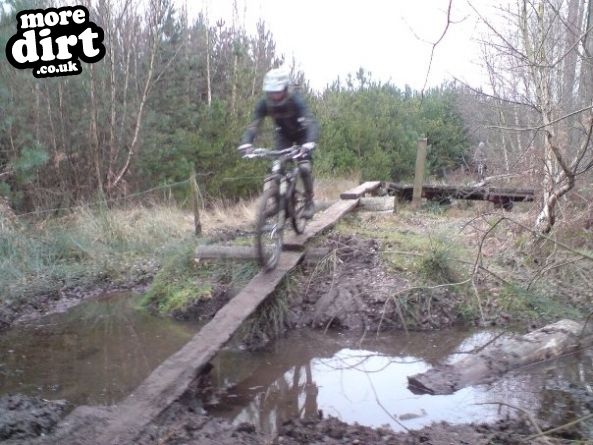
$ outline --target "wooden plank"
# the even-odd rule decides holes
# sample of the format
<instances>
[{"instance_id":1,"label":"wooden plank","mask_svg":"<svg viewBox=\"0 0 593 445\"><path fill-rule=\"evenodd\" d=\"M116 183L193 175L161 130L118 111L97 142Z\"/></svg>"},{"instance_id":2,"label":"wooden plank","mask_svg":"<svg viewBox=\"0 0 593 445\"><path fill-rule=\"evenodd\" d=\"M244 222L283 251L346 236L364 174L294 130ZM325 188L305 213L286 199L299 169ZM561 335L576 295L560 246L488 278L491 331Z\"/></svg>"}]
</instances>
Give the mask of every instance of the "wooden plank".
<instances>
[{"instance_id":1,"label":"wooden plank","mask_svg":"<svg viewBox=\"0 0 593 445\"><path fill-rule=\"evenodd\" d=\"M255 260L257 257L257 252L253 246L218 245L212 244L210 245L201 245L196 249L195 256L196 260ZM304 261L311 261L318 260L329 254L330 250L327 248L311 248L306 250Z\"/></svg>"},{"instance_id":2,"label":"wooden plank","mask_svg":"<svg viewBox=\"0 0 593 445\"><path fill-rule=\"evenodd\" d=\"M375 190L381 185L381 181L370 181L362 184L356 187L345 192L341 193L340 198L345 200L348 199L356 199L360 198L366 194Z\"/></svg>"},{"instance_id":3,"label":"wooden plank","mask_svg":"<svg viewBox=\"0 0 593 445\"><path fill-rule=\"evenodd\" d=\"M209 244L211 245L200 245L196 248L195 257L198 260L222 260L226 259L249 260L258 258L254 246L240 246L218 245Z\"/></svg>"},{"instance_id":4,"label":"wooden plank","mask_svg":"<svg viewBox=\"0 0 593 445\"><path fill-rule=\"evenodd\" d=\"M304 249L306 242L320 233L324 230L334 225L339 219L352 210L358 205L360 199L350 199L348 200L341 200L337 202L324 211L316 214L312 221L306 227L305 233L298 235L292 233L284 238L283 248L286 250L300 251Z\"/></svg>"},{"instance_id":5,"label":"wooden plank","mask_svg":"<svg viewBox=\"0 0 593 445\"><path fill-rule=\"evenodd\" d=\"M303 252L284 252L281 256L277 268L268 273L261 272L252 279L245 288L216 313L212 320L201 329L189 342L152 372L136 390L121 403L113 407L108 421L104 422L104 427L75 428L74 436L70 436L62 443L77 444L99 444L120 445L133 443L135 437L155 418L186 391L204 366L211 360L218 351L231 337L241 325L274 290L288 272L294 268L303 258ZM81 414L76 414L77 408L71 416L80 418Z\"/></svg>"},{"instance_id":6,"label":"wooden plank","mask_svg":"<svg viewBox=\"0 0 593 445\"><path fill-rule=\"evenodd\" d=\"M480 352L466 357L455 363L440 365L425 372L408 377L409 389L416 394L451 394L462 388L473 385L493 382L509 371L524 366L552 359L589 346L593 343L590 327L587 332L583 324L570 320L561 320L555 323L521 336L498 339Z\"/></svg>"},{"instance_id":7,"label":"wooden plank","mask_svg":"<svg viewBox=\"0 0 593 445\"><path fill-rule=\"evenodd\" d=\"M302 251L307 241L335 223L345 214L355 208L360 203L358 199L338 201L338 202L316 215L302 235L288 237L288 244L301 251L295 252L283 252L275 269L267 273L261 272L253 278L243 290L232 299L183 347L170 357L151 373L132 394L119 404L109 408L105 413L84 407L76 408L60 425L55 437L60 443L75 445L105 444L118 445L133 443L135 437L151 422L186 391L199 373L242 324L275 289L285 275L301 262L305 255Z\"/></svg>"}]
</instances>

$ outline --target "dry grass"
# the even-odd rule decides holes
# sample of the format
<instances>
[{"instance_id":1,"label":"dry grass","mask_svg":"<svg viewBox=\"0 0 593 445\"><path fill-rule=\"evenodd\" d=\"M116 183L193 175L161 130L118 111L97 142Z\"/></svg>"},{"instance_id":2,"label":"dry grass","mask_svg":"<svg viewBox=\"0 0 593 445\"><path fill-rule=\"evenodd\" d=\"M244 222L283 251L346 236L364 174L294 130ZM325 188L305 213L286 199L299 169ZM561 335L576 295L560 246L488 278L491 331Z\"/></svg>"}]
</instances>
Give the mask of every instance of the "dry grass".
<instances>
[{"instance_id":1,"label":"dry grass","mask_svg":"<svg viewBox=\"0 0 593 445\"><path fill-rule=\"evenodd\" d=\"M216 201L210 204L208 208L203 210L200 214L203 232L207 236L217 230L240 229L244 229L252 226L255 219L255 215L257 203L257 198L249 200L242 200L232 203L221 201ZM193 225L193 215L189 214L188 219Z\"/></svg>"},{"instance_id":2,"label":"dry grass","mask_svg":"<svg viewBox=\"0 0 593 445\"><path fill-rule=\"evenodd\" d=\"M339 199L341 193L355 187L360 184L360 173L353 173L352 177L344 178L315 178L315 199L318 201L333 201Z\"/></svg>"},{"instance_id":3,"label":"dry grass","mask_svg":"<svg viewBox=\"0 0 593 445\"><path fill-rule=\"evenodd\" d=\"M209 203L208 207L202 210L200 217L204 234L208 236L216 231L224 230L237 229L248 230L254 223L258 197L248 200L241 200L237 202L232 202L219 200ZM330 202L339 199L340 193L359 185L359 175L354 175L349 178L315 178L315 198L317 202ZM193 224L193 215L187 211L183 218L189 226Z\"/></svg>"}]
</instances>

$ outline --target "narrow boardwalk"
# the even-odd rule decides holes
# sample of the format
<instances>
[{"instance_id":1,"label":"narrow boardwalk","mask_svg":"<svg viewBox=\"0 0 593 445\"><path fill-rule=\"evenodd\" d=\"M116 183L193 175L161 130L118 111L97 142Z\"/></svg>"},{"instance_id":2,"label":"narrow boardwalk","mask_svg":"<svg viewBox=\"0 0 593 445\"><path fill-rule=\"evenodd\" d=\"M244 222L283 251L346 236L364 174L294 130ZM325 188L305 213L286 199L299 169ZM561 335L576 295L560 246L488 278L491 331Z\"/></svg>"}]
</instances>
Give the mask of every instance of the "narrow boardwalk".
<instances>
[{"instance_id":1,"label":"narrow boardwalk","mask_svg":"<svg viewBox=\"0 0 593 445\"><path fill-rule=\"evenodd\" d=\"M359 203L359 199L353 199L351 200L341 200L334 204L314 218L309 224L305 233L298 235L292 233L285 238L283 246L285 250L291 250L300 251L304 249L306 242L324 230L332 226L343 216L357 207Z\"/></svg>"},{"instance_id":2,"label":"narrow boardwalk","mask_svg":"<svg viewBox=\"0 0 593 445\"><path fill-rule=\"evenodd\" d=\"M276 269L268 273L260 273L253 278L244 289L230 301L181 349L166 360L146 378L134 392L119 404L102 410L85 407L79 407L70 414L61 425L56 437L60 443L76 445L98 444L107 445L120 445L133 443L135 437L151 422L186 391L202 369L229 340L241 325L274 290L282 280L304 257L304 246L307 241L325 229L332 226L345 214L356 207L358 199L346 201L340 201L317 215L308 226L305 234L288 238L287 243L294 251L284 251Z\"/></svg>"},{"instance_id":3,"label":"narrow boardwalk","mask_svg":"<svg viewBox=\"0 0 593 445\"><path fill-rule=\"evenodd\" d=\"M431 200L442 201L448 199L480 200L489 201L497 204L501 204L506 208L512 208L512 202L532 202L535 198L534 190L528 189L498 188L491 187L434 185L425 184L422 188L422 197ZM403 200L411 201L413 193L413 186L407 184L387 183L386 187L388 191Z\"/></svg>"}]
</instances>

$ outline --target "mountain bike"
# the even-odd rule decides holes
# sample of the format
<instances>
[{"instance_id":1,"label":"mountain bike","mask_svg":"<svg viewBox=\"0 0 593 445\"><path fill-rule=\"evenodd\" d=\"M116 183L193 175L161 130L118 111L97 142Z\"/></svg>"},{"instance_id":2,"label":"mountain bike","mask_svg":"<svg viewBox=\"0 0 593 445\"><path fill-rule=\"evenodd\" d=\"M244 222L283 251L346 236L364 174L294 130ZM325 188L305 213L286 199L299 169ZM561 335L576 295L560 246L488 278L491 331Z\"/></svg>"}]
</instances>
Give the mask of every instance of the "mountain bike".
<instances>
[{"instance_id":1,"label":"mountain bike","mask_svg":"<svg viewBox=\"0 0 593 445\"><path fill-rule=\"evenodd\" d=\"M274 150L263 148L255 148L248 154L243 155L243 158L250 159L260 158L272 160L271 174L265 178L264 191L261 196L257 208L255 230L255 245L257 258L260 265L266 272L275 268L279 260L282 249L284 226L289 219L294 230L298 235L304 232L307 220L302 216L305 208L305 192L304 183L299 169L298 162L303 155L300 145L295 145L282 150Z\"/></svg>"}]
</instances>

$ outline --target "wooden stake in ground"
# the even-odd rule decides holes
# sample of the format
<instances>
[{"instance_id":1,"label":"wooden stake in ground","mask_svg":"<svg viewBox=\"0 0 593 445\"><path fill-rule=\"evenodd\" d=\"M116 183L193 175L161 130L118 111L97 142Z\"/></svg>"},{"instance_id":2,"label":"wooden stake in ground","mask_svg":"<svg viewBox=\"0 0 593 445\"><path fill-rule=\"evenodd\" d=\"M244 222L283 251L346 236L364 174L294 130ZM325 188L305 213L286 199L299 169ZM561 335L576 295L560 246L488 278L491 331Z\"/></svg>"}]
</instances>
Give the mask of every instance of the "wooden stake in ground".
<instances>
[{"instance_id":1,"label":"wooden stake in ground","mask_svg":"<svg viewBox=\"0 0 593 445\"><path fill-rule=\"evenodd\" d=\"M194 227L195 235L200 236L202 232L202 229L200 217L200 192L198 184L196 179L196 175L195 170L190 177L189 182L190 186L192 207L193 212L194 216Z\"/></svg>"},{"instance_id":2,"label":"wooden stake in ground","mask_svg":"<svg viewBox=\"0 0 593 445\"><path fill-rule=\"evenodd\" d=\"M412 203L413 207L419 207L421 202L422 192L422 188L424 180L424 173L426 160L427 150L427 138L420 138L418 141L417 150L417 154L413 195Z\"/></svg>"},{"instance_id":3,"label":"wooden stake in ground","mask_svg":"<svg viewBox=\"0 0 593 445\"><path fill-rule=\"evenodd\" d=\"M452 364L444 364L431 369L426 372L408 377L408 389L417 394L432 394L436 395L451 394L462 388L478 384L493 382L509 371L528 365L559 357L586 347L593 345L593 329L575 321L567 320L562 320L521 336L501 338L490 344L480 352L466 357L459 361Z\"/></svg>"}]
</instances>

